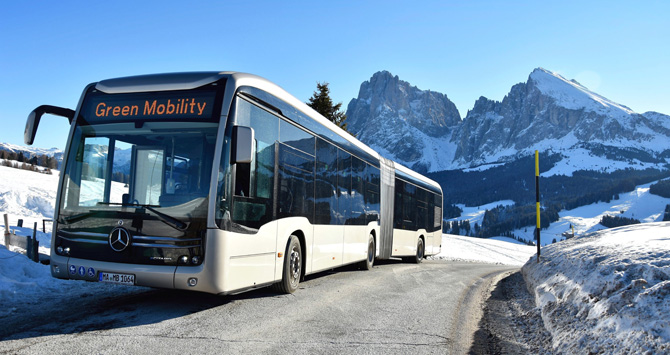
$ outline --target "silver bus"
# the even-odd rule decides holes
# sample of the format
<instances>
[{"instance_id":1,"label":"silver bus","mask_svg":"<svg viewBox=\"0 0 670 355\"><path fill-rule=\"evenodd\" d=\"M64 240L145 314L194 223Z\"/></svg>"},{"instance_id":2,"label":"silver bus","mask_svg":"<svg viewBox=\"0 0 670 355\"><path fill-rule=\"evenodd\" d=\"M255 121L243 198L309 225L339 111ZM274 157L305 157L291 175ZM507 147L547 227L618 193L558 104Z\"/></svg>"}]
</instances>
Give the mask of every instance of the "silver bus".
<instances>
[{"instance_id":1,"label":"silver bus","mask_svg":"<svg viewBox=\"0 0 670 355\"><path fill-rule=\"evenodd\" d=\"M427 255L440 253L442 224L442 190L437 183L381 156L272 82L254 75L232 72L195 72L137 76L105 80L87 85L75 110L46 105L36 108L28 117L23 139L32 145L41 116L48 114L68 117L70 128L58 189L51 245L51 274L57 278L201 291L216 294L230 294L273 284L280 292L293 293L305 275L356 263L369 270L377 259L401 258L418 263Z\"/></svg>"}]
</instances>

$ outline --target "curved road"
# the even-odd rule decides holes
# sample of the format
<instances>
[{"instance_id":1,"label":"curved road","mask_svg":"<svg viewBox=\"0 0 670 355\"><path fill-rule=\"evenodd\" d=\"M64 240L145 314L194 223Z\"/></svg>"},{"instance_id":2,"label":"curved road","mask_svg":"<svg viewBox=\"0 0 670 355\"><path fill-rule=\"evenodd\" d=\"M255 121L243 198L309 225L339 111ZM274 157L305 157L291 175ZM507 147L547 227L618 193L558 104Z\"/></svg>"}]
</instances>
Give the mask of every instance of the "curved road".
<instances>
[{"instance_id":1,"label":"curved road","mask_svg":"<svg viewBox=\"0 0 670 355\"><path fill-rule=\"evenodd\" d=\"M130 292L109 296L90 294L75 300L68 300L58 295L45 299L38 310L27 316L14 315L0 320L4 329L0 331L0 352L17 353L117 354L122 352L136 354L191 353L298 353L308 354L353 353L377 354L400 353L466 353L472 348L472 339L480 319L482 304L489 293L490 286L502 273L519 268L497 265L429 260L417 265L392 260L377 264L371 271L361 271L351 266L307 277L295 294L283 295L264 289L228 297L185 292L131 288Z\"/></svg>"}]
</instances>

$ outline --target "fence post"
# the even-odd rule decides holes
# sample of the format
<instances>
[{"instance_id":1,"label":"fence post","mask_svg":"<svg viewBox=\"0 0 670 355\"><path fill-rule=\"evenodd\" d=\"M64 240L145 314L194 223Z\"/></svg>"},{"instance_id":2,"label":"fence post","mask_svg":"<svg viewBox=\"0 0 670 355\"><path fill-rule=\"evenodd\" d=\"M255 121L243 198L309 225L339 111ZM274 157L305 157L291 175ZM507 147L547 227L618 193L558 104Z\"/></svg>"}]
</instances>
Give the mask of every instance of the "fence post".
<instances>
[{"instance_id":1,"label":"fence post","mask_svg":"<svg viewBox=\"0 0 670 355\"><path fill-rule=\"evenodd\" d=\"M8 214L4 214L4 222L5 226L4 239L5 246L9 251L10 228L9 230Z\"/></svg>"},{"instance_id":2,"label":"fence post","mask_svg":"<svg viewBox=\"0 0 670 355\"><path fill-rule=\"evenodd\" d=\"M27 237L26 235L26 256L29 258L27 259L33 260L32 251L32 238L29 234Z\"/></svg>"},{"instance_id":3,"label":"fence post","mask_svg":"<svg viewBox=\"0 0 670 355\"><path fill-rule=\"evenodd\" d=\"M53 222L53 220L51 219L43 219L42 221L43 229L43 233L46 233L46 222Z\"/></svg>"},{"instance_id":4,"label":"fence post","mask_svg":"<svg viewBox=\"0 0 670 355\"><path fill-rule=\"evenodd\" d=\"M17 227L22 228L23 226L23 219L18 219L17 226Z\"/></svg>"},{"instance_id":5,"label":"fence post","mask_svg":"<svg viewBox=\"0 0 670 355\"><path fill-rule=\"evenodd\" d=\"M33 232L32 241L28 247L32 249L31 256L32 254L32 258L31 260L35 262L39 262L39 243L36 238L37 226L37 222L34 222L34 227Z\"/></svg>"}]
</instances>

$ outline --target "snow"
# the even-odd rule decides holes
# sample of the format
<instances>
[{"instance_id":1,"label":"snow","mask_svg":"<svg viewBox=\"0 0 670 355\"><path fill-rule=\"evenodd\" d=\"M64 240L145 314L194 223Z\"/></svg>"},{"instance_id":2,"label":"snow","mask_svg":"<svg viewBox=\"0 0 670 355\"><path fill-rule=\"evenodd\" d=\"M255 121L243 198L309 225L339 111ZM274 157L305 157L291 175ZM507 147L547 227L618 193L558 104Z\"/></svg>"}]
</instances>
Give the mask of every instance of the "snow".
<instances>
[{"instance_id":1,"label":"snow","mask_svg":"<svg viewBox=\"0 0 670 355\"><path fill-rule=\"evenodd\" d=\"M548 171L541 174L542 177L549 177L559 175L572 176L574 171L582 170L586 167L590 170L609 172L631 168L637 170L642 170L652 168L659 168L658 164L636 161L638 160L626 161L612 160L605 157L597 156L592 155L589 150L582 148L573 148L568 151L562 151L564 158L558 162Z\"/></svg>"},{"instance_id":2,"label":"snow","mask_svg":"<svg viewBox=\"0 0 670 355\"><path fill-rule=\"evenodd\" d=\"M644 116L654 123L654 124L659 125L667 129L670 129L670 116L661 113L651 111L647 112L646 112L642 115Z\"/></svg>"},{"instance_id":3,"label":"snow","mask_svg":"<svg viewBox=\"0 0 670 355\"><path fill-rule=\"evenodd\" d=\"M10 315L16 310L12 305L16 303L37 303L53 295L62 294L62 297L70 297L74 299L87 292L107 294L111 292L122 294L130 292L127 287L108 284L94 284L71 280L63 280L52 278L48 266L32 262L21 254L22 250L14 247L8 250L4 244L4 219L0 219L0 267L0 298L4 307L0 307L0 317ZM47 234L41 231L43 219L53 219L56 193L60 171L52 170L53 176L31 171L0 166L0 215L8 214L11 231L20 236L32 236L34 223L37 222L38 228L36 235L39 245L40 254L50 254L52 223L46 223ZM24 219L23 227L17 227L18 218ZM117 189L124 185L117 183Z\"/></svg>"},{"instance_id":4,"label":"snow","mask_svg":"<svg viewBox=\"0 0 670 355\"><path fill-rule=\"evenodd\" d=\"M667 316L670 309L670 222L641 224L600 231L542 248L540 264L533 260L528 261L522 269L528 288L534 295L546 328L552 335L554 351L558 353L668 353L670 349L670 320Z\"/></svg>"},{"instance_id":5,"label":"snow","mask_svg":"<svg viewBox=\"0 0 670 355\"><path fill-rule=\"evenodd\" d=\"M556 99L558 105L570 109L576 110L583 109L619 118L625 118L634 113L630 108L616 103L606 98L591 91L575 81L571 81L554 72L541 68L534 70L529 77L535 82L538 89L545 94L550 96Z\"/></svg>"},{"instance_id":6,"label":"snow","mask_svg":"<svg viewBox=\"0 0 670 355\"><path fill-rule=\"evenodd\" d=\"M442 260L463 261L521 266L530 258L536 254L536 247L526 245L509 238L499 237L488 239L482 239L455 235L443 234L442 243L442 249L440 253L432 257L433 259Z\"/></svg>"},{"instance_id":7,"label":"snow","mask_svg":"<svg viewBox=\"0 0 670 355\"><path fill-rule=\"evenodd\" d=\"M52 170L52 175L45 174L2 166L0 166L0 212L8 214L10 218L10 224L14 226L20 217L24 220L24 226L32 226L36 221L41 230L43 219L53 219L55 200L60 171ZM46 227L51 228L51 224L49 222ZM2 219L0 223L5 223Z\"/></svg>"},{"instance_id":8,"label":"snow","mask_svg":"<svg viewBox=\"0 0 670 355\"><path fill-rule=\"evenodd\" d=\"M459 221L468 220L471 226L474 227L475 223L482 225L483 220L486 210L490 210L498 206L509 206L514 205L514 201L510 200L503 200L501 201L494 202L480 206L474 207L467 207L463 204L457 204L456 206L460 208L464 212L462 212L460 217L447 220L448 222L455 221Z\"/></svg>"}]
</instances>

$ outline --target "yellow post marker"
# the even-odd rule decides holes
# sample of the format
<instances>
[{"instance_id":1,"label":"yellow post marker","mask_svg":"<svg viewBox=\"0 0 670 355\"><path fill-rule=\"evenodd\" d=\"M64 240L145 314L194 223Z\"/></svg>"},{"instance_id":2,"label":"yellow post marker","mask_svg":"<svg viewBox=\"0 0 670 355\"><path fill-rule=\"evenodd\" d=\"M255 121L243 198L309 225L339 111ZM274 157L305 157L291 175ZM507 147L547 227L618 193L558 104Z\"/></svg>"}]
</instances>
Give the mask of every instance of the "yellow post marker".
<instances>
[{"instance_id":1,"label":"yellow post marker","mask_svg":"<svg viewBox=\"0 0 670 355\"><path fill-rule=\"evenodd\" d=\"M537 262L540 263L540 154L536 149L535 154L535 211L537 214L537 222L535 228L535 236L537 243Z\"/></svg>"}]
</instances>

